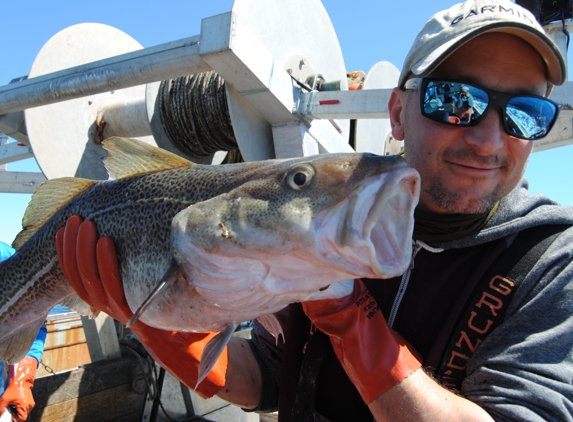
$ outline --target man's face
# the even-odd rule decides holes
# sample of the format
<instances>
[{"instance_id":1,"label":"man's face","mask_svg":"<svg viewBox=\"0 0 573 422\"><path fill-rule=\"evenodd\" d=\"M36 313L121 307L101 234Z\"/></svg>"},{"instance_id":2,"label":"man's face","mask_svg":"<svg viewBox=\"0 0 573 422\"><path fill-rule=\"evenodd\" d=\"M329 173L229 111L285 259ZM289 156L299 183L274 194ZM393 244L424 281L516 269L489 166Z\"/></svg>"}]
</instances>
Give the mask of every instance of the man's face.
<instances>
[{"instance_id":1,"label":"man's face","mask_svg":"<svg viewBox=\"0 0 573 422\"><path fill-rule=\"evenodd\" d=\"M512 137L504 132L499 108L489 109L480 122L474 127L458 127L445 125L422 116L420 112L420 92L395 89L389 104L393 135L397 139L405 139L405 160L420 172L422 179L420 206L430 211L445 213L480 213L489 210L493 204L511 191L522 177L534 142ZM478 37L464 45L443 62L433 73L431 77L463 81L506 93L533 94L544 95L547 89L545 67L539 54L522 40L509 34L489 33Z\"/></svg>"}]
</instances>

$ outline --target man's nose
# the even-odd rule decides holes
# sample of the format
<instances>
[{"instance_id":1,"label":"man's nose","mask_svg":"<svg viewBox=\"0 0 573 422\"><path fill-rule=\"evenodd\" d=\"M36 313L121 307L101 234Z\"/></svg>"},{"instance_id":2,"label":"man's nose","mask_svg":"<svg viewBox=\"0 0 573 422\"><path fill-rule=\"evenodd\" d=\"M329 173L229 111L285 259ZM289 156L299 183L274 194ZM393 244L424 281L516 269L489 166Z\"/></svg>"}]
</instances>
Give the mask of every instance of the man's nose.
<instances>
[{"instance_id":1,"label":"man's nose","mask_svg":"<svg viewBox=\"0 0 573 422\"><path fill-rule=\"evenodd\" d=\"M497 107L485 111L486 112L477 125L469 128L465 131L464 135L465 141L473 147L479 155L490 155L494 153L505 146L509 136L504 131L502 120L503 118L501 110Z\"/></svg>"}]
</instances>

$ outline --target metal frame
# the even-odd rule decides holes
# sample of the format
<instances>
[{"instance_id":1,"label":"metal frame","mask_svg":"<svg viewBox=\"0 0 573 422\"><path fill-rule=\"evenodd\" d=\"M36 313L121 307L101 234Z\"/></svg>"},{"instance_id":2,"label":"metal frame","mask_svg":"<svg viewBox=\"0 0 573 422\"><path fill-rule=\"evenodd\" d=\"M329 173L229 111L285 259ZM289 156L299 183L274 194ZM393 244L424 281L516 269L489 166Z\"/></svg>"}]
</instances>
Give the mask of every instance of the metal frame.
<instances>
[{"instance_id":1,"label":"metal frame","mask_svg":"<svg viewBox=\"0 0 573 422\"><path fill-rule=\"evenodd\" d=\"M337 126L336 119L379 119L388 117L387 103L392 89L376 89L356 91L307 91L297 84L233 11L201 20L201 35L194 36L29 79L25 79L0 87L0 131L22 143L0 144L0 165L33 156L26 133L22 110L105 92L154 82L187 74L213 70L220 74L232 88L233 92L255 109L271 124L276 158L283 158L327 152L350 151L350 147ZM535 143L535 152L573 143L573 108L568 104L573 95L571 82L555 88L552 98L566 106L550 135ZM42 175L10 172L0 169L0 191L30 193L45 179Z\"/></svg>"}]
</instances>

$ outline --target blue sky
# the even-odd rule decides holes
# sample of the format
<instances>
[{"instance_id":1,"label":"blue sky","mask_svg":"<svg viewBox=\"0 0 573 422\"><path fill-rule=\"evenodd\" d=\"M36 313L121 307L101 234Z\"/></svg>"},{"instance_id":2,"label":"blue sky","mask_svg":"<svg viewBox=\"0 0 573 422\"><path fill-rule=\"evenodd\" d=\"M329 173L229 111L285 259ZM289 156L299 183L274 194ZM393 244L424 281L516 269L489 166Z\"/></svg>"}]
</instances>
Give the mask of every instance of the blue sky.
<instances>
[{"instance_id":1,"label":"blue sky","mask_svg":"<svg viewBox=\"0 0 573 422\"><path fill-rule=\"evenodd\" d=\"M189 0L171 1L125 0L119 1L101 0L95 3L72 0L60 0L46 1L32 0L24 3L12 1L3 2L2 9L3 20L0 29L0 85L4 85L14 78L27 75L37 54L45 43L55 34L66 27L83 22L96 22L113 26L128 34L145 47L149 47L167 42L200 34L201 19L231 10L233 0L213 0L207 1ZM455 3L450 0L400 0L364 0L360 2L348 2L340 0L324 0L323 4L333 22L348 71L361 70L367 72L377 61L386 60L400 68L407 52L416 34L432 14ZM532 193L544 193L563 204L573 204L573 190L567 183L573 179L573 145L533 154L526 172ZM22 216L31 195L19 194L0 194L0 240L10 244L20 229ZM39 171L33 159L8 165L8 171Z\"/></svg>"}]
</instances>

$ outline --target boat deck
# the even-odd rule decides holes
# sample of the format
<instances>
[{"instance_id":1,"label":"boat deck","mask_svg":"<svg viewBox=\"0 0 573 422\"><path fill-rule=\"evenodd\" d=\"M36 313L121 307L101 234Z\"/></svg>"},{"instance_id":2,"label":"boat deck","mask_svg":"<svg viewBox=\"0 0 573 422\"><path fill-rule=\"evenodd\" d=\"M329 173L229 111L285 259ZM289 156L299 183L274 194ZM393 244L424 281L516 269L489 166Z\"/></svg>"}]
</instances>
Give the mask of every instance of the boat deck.
<instances>
[{"instance_id":1,"label":"boat deck","mask_svg":"<svg viewBox=\"0 0 573 422\"><path fill-rule=\"evenodd\" d=\"M206 400L197 395L159 367L147 354L141 346L133 348L121 340L121 358L102 360L99 352L90 354L89 340L92 336L83 332L86 328L78 314L72 313L50 315L46 323L48 331L44 354L33 389L36 405L28 420L33 422L112 421L127 422L131 421L160 422L178 420L189 420L194 416L201 416L209 421L255 422L276 420L272 415L260 417L256 414L247 412L216 397Z\"/></svg>"}]
</instances>

